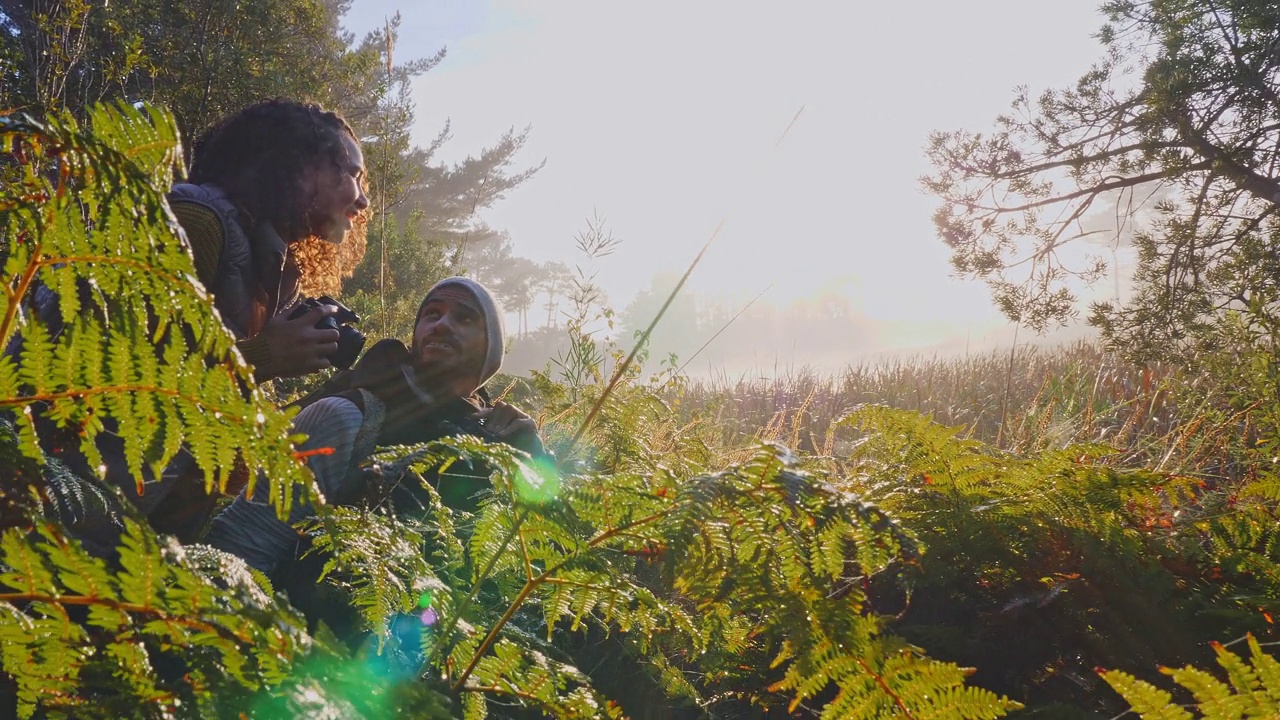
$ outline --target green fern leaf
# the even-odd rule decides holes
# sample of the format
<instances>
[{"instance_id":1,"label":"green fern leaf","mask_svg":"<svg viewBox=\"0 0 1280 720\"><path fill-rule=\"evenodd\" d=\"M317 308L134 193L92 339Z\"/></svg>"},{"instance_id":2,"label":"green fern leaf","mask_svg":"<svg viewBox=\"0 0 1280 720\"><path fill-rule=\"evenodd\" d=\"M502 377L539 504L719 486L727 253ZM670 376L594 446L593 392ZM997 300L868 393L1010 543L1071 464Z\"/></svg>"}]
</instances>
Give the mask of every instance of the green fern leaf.
<instances>
[{"instance_id":1,"label":"green fern leaf","mask_svg":"<svg viewBox=\"0 0 1280 720\"><path fill-rule=\"evenodd\" d=\"M47 543L43 546L51 563L57 570L57 579L60 586L76 594L92 599L115 600L117 596L111 578L103 561L88 554L76 543L68 542L46 525L40 528L40 533Z\"/></svg>"},{"instance_id":2,"label":"green fern leaf","mask_svg":"<svg viewBox=\"0 0 1280 720\"><path fill-rule=\"evenodd\" d=\"M1268 703L1275 708L1280 708L1280 662L1272 656L1265 653L1257 639L1251 635L1247 638L1250 651L1250 658L1260 683L1259 700Z\"/></svg>"},{"instance_id":3,"label":"green fern leaf","mask_svg":"<svg viewBox=\"0 0 1280 720\"><path fill-rule=\"evenodd\" d=\"M143 531L139 524L131 518L125 518L126 531L121 540L119 561L123 571L119 574L120 596L128 602L144 609L150 609L160 606L166 583L170 572L160 555L153 536Z\"/></svg>"},{"instance_id":4,"label":"green fern leaf","mask_svg":"<svg viewBox=\"0 0 1280 720\"><path fill-rule=\"evenodd\" d=\"M487 712L487 703L484 697L478 694L468 694L463 697L463 714L462 716L464 720L484 720L488 717Z\"/></svg>"},{"instance_id":5,"label":"green fern leaf","mask_svg":"<svg viewBox=\"0 0 1280 720\"><path fill-rule=\"evenodd\" d=\"M31 595L53 594L56 587L53 573L46 567L43 556L29 544L21 531L15 528L5 531L0 538L0 551L3 561L0 565L0 584L19 592Z\"/></svg>"},{"instance_id":6,"label":"green fern leaf","mask_svg":"<svg viewBox=\"0 0 1280 720\"><path fill-rule=\"evenodd\" d=\"M1113 670L1101 673L1102 678L1128 702L1143 720L1193 720L1193 715L1173 703L1171 694L1142 681L1122 671Z\"/></svg>"}]
</instances>

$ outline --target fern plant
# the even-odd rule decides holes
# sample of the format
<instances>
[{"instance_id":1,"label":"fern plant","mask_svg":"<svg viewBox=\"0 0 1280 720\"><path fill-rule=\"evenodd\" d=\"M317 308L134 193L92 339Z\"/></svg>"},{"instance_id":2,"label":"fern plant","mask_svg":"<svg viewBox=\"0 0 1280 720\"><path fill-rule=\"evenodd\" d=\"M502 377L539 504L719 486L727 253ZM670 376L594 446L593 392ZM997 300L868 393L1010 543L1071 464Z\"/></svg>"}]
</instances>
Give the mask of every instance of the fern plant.
<instances>
[{"instance_id":1,"label":"fern plant","mask_svg":"<svg viewBox=\"0 0 1280 720\"><path fill-rule=\"evenodd\" d=\"M436 500L415 535L379 532L423 546L429 571L402 564L398 608L375 611L384 618L413 606L414 588L428 588L431 624L421 623L425 674L443 677L476 715L492 703L525 702L562 718L609 712L609 699L631 714L655 702L700 713L748 714L753 706L828 717L995 717L1017 704L964 683L969 670L927 657L921 647L949 660L978 664L978 684L1021 695L1041 717L1117 711L1086 663L1128 666L1200 658L1205 641L1243 629L1268 634L1277 591L1276 548L1261 505L1227 507L1197 479L1106 466L1109 447L1087 446L1023 457L998 451L912 413L864 406L843 422L866 433L845 461L796 457L777 446L763 446L729 470L706 472L716 457L677 449L697 445L670 429L671 415L642 388L628 387L609 405L552 500L535 490L545 483L517 452L460 440L379 459L386 477L437 468L467 456L498 468L494 489L475 516L452 512ZM633 664L607 663L601 645L628 652ZM572 427L575 403L566 397L558 421ZM627 674L622 682L599 671ZM388 557L363 559L389 566Z\"/></svg>"},{"instance_id":2,"label":"fern plant","mask_svg":"<svg viewBox=\"0 0 1280 720\"><path fill-rule=\"evenodd\" d=\"M1280 554L1272 506L1240 501L1231 504L1197 478L1108 466L1108 446L1081 446L1024 456L999 451L981 442L959 438L959 429L938 426L919 414L866 405L841 422L865 433L842 466L856 488L915 531L932 551L907 573L910 595L893 588L875 589L873 596L898 599L903 609L892 628L942 657L978 667L977 681L1036 707L1060 706L1067 715L1089 712L1116 714L1120 709L1101 689L1092 667L1139 667L1204 661L1209 641L1250 632L1263 636L1275 634L1270 619L1280 608Z\"/></svg>"},{"instance_id":3,"label":"fern plant","mask_svg":"<svg viewBox=\"0 0 1280 720\"><path fill-rule=\"evenodd\" d=\"M760 446L746 462L717 473L688 476L661 467L555 476L515 450L461 437L378 459L382 477L400 478L409 470L427 472L465 456L494 468L493 489L474 516L454 512L435 499L421 526L376 535L412 539L424 549L427 567L401 564L402 578L383 582L399 600L391 606L380 604L379 593L355 594L375 628L387 626L391 613L409 611L415 592L429 600L422 623L424 675L444 677L472 713L478 714L491 702L521 702L558 717L594 717L640 712L652 702L684 704L708 713L731 707L808 709L823 717L999 717L1017 704L963 683L969 671L927 658L922 650L887 633L865 591L870 579L920 557L917 542L888 516L823 478L799 471L796 458L779 446ZM598 642L575 642L572 638L605 638L610 632L626 638L621 644L653 693L637 695L634 671L627 689L577 669L599 666ZM388 561L373 546L321 541L334 555L331 568L348 570ZM396 518L366 510L362 523L397 523Z\"/></svg>"},{"instance_id":4,"label":"fern plant","mask_svg":"<svg viewBox=\"0 0 1280 720\"><path fill-rule=\"evenodd\" d=\"M31 717L38 709L43 717L220 717L278 708L347 717L382 717L385 710L414 708L424 716L447 717L447 704L428 686L370 674L337 643L308 636L302 616L271 599L268 585L238 559L198 545L187 549L156 537L140 524L130 521L120 549L119 570L85 552L50 524L42 524L33 534L10 528L0 540L4 571L0 583L14 591L0 594L0 660L16 682L18 716Z\"/></svg>"},{"instance_id":5,"label":"fern plant","mask_svg":"<svg viewBox=\"0 0 1280 720\"><path fill-rule=\"evenodd\" d=\"M91 556L51 525L41 524L32 534L13 527L0 538L5 570L0 582L14 592L0 593L4 667L17 682L19 714L27 718L37 709L56 715L129 716L131 705L142 703L159 712L171 712L192 699L204 712L216 708L221 686L233 684L252 690L266 683L280 684L294 660L309 651L312 640L301 631L298 620L279 613L243 564L229 558L194 555L175 545L160 546L156 537L131 520L120 548L120 571L112 572L104 561ZM166 663L175 672L181 667L191 688L203 690L187 698L158 681ZM201 573L201 563L213 563L217 575ZM182 650L180 661L171 653Z\"/></svg>"},{"instance_id":6,"label":"fern plant","mask_svg":"<svg viewBox=\"0 0 1280 720\"><path fill-rule=\"evenodd\" d=\"M1190 666L1179 669L1161 668L1161 672L1194 697L1195 715L1185 705L1176 703L1170 693L1120 670L1100 671L1101 677L1132 706L1133 711L1145 720L1192 720L1198 716L1207 720L1241 720L1245 718L1267 718L1280 716L1280 661L1264 651L1257 639L1250 635L1245 637L1249 651L1249 659L1242 658L1221 644L1212 645L1219 665L1225 673L1228 682L1224 683L1209 672Z\"/></svg>"},{"instance_id":7,"label":"fern plant","mask_svg":"<svg viewBox=\"0 0 1280 720\"><path fill-rule=\"evenodd\" d=\"M91 555L59 524L103 517L113 493L90 478L75 478L43 450L69 436L92 462L101 462L95 440L109 429L120 436L131 473L142 479L144 466L156 477L181 447L189 449L211 485L223 486L235 463L273 478L272 496L281 507L296 489L313 494L313 481L292 449L288 416L267 404L194 276L193 263L162 200L180 155L173 119L160 109L122 105L95 108L88 130L66 115L40 120L18 114L0 118L0 137L11 181L0 187L0 250L5 270L0 316L0 404L10 418L0 423L0 457L6 477L0 495L0 656L0 702L23 717L210 717L281 708L347 716L381 698L437 716L447 714L440 695L424 684L363 677L339 644L309 636L295 610L272 599L269 586L233 557L159 538L138 518L128 517L118 546ZM39 285L58 293L61 316L45 326L27 307ZM41 437L34 418L39 414L65 429L57 438ZM357 685L361 690L358 703L340 692Z\"/></svg>"},{"instance_id":8,"label":"fern plant","mask_svg":"<svg viewBox=\"0 0 1280 720\"><path fill-rule=\"evenodd\" d=\"M0 355L0 407L16 416L22 452L34 459L41 457L34 410L71 431L92 467L103 463L96 441L111 419L132 476L141 479L144 464L155 477L183 446L189 450L212 484L222 487L238 459L248 468L251 481L260 471L279 481L271 483L273 499L281 506L297 487L310 488L310 479L290 449L289 415L273 410L250 381L249 372L195 277L192 259L163 200L181 155L173 117L156 108L106 105L90 112L91 129L82 128L69 114L42 121L18 114L0 118L0 144L17 162L22 178L0 189L0 219L5 283L0 298L0 341L7 349L17 338L22 352ZM60 302L60 328L44 327L26 306L38 284L54 290Z\"/></svg>"}]
</instances>

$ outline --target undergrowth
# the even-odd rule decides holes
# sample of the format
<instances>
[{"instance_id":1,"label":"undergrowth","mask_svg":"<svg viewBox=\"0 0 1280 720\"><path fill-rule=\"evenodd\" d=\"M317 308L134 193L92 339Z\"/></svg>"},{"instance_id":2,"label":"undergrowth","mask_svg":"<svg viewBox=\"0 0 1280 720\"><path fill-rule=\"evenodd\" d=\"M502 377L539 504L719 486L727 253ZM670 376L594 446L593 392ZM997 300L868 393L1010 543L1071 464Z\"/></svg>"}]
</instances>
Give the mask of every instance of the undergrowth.
<instances>
[{"instance_id":1,"label":"undergrowth","mask_svg":"<svg viewBox=\"0 0 1280 720\"><path fill-rule=\"evenodd\" d=\"M1002 403L993 437L991 404L964 406L963 381L872 373L880 393L812 382L791 394L711 393L681 378L646 382L635 368L607 396L600 365L611 353L574 325L576 356L510 390L537 414L557 465L465 436L416 447L387 449L371 460L385 481L419 484L427 511L406 515L383 506L325 507L290 442L285 414L257 390L205 297L162 202L176 150L172 119L161 110L100 108L89 131L64 118L0 120L8 160L25 178L0 190L6 273L2 338L22 345L0 361L0 405L12 412L0 440L7 480L0 495L0 659L9 680L0 697L23 717L435 717L439 716L957 718L1112 716L1125 708L1197 703L1205 717L1231 717L1229 707L1279 710L1270 655L1280 590L1279 480L1244 453L1211 477L1207 458L1240 446L1201 444L1254 421L1227 402L1198 430L1174 418L1173 373L1124 370L1080 362L1014 393L1007 378L975 390ZM119 428L132 469L161 468L185 445L216 487L237 462L271 477L277 508L295 491L309 494L321 512L308 526L334 603L357 613L353 633L306 615L235 557L155 534L110 488L61 468L34 414L72 432L89 455L104 427ZM421 478L463 459L492 467L491 486L473 509L452 508ZM64 333L34 323L24 305L37 280L65 296L88 293L84 305L63 311ZM87 517L114 509L123 516L117 545L93 554L77 539ZM1172 674L1188 696L1161 695L1159 667L1216 660L1226 669L1229 687L1198 670ZM1213 644L1238 638L1251 642L1248 665ZM913 383L918 413L899 408Z\"/></svg>"}]
</instances>

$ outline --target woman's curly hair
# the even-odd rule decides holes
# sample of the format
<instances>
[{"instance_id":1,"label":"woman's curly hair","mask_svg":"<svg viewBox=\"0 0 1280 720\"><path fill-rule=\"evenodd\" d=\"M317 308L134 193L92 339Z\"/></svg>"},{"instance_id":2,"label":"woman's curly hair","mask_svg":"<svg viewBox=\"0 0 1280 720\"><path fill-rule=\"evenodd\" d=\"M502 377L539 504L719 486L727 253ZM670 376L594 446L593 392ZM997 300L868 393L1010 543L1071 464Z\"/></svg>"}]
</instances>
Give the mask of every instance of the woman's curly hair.
<instances>
[{"instance_id":1,"label":"woman's curly hair","mask_svg":"<svg viewBox=\"0 0 1280 720\"><path fill-rule=\"evenodd\" d=\"M359 142L353 130L339 115L314 104L276 98L251 105L210 129L195 142L189 177L191 183L218 185L246 216L247 225L268 220L286 238L306 237L290 245L289 252L302 271L302 291L307 294L340 293L342 279L351 275L366 249L365 227L368 213L362 213L342 243L334 245L311 235L307 224L308 198L303 186L304 174L319 162L328 161L339 163L344 159L343 134Z\"/></svg>"}]
</instances>

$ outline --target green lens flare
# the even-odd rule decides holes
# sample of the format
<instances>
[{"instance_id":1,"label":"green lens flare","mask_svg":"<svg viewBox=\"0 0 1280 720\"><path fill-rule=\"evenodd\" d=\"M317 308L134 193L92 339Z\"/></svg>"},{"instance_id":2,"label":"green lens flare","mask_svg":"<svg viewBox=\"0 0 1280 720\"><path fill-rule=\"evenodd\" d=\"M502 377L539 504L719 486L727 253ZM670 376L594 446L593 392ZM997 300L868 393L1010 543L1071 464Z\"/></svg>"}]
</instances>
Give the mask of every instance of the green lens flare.
<instances>
[{"instance_id":1,"label":"green lens flare","mask_svg":"<svg viewBox=\"0 0 1280 720\"><path fill-rule=\"evenodd\" d=\"M536 458L529 462L518 462L515 488L518 499L524 503L540 505L554 501L560 492L560 478L554 463L544 458Z\"/></svg>"}]
</instances>

